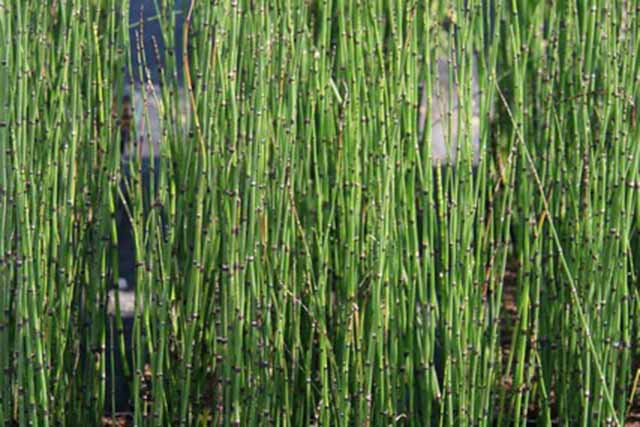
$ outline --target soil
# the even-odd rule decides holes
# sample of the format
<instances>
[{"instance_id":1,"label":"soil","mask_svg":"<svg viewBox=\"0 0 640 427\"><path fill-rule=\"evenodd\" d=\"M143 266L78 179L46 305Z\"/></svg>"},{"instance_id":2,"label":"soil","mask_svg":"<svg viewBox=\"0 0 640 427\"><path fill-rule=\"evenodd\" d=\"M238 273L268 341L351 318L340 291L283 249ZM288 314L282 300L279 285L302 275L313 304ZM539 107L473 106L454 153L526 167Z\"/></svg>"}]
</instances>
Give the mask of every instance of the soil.
<instances>
[{"instance_id":1,"label":"soil","mask_svg":"<svg viewBox=\"0 0 640 427\"><path fill-rule=\"evenodd\" d=\"M106 417L108 416L103 417L103 422L102 427L126 427L133 426L133 418L132 414L115 414L115 420L111 417Z\"/></svg>"}]
</instances>

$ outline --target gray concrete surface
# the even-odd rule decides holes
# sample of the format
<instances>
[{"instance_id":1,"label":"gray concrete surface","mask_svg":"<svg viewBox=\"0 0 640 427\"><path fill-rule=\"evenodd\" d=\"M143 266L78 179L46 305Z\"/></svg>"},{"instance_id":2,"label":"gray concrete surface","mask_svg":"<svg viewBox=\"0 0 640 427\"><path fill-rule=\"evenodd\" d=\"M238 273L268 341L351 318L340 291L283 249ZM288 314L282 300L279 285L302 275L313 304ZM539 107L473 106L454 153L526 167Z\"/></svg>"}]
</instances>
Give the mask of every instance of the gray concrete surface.
<instances>
[{"instance_id":1,"label":"gray concrete surface","mask_svg":"<svg viewBox=\"0 0 640 427\"><path fill-rule=\"evenodd\" d=\"M431 122L431 152L434 165L454 164L457 157L457 148L463 137L460 130L465 129L464 118L461 114L465 106L461 104L458 94L458 87L457 82L450 82L449 74L450 66L447 60L442 58L437 61L437 79L432 85L431 104L429 101L423 88L421 95L421 101L419 119L419 137L421 141L425 128L427 115L430 114ZM477 61L473 58L471 90L473 95L472 99L470 123L470 132L473 156L473 164L477 165L480 153L480 94L477 71Z\"/></svg>"}]
</instances>

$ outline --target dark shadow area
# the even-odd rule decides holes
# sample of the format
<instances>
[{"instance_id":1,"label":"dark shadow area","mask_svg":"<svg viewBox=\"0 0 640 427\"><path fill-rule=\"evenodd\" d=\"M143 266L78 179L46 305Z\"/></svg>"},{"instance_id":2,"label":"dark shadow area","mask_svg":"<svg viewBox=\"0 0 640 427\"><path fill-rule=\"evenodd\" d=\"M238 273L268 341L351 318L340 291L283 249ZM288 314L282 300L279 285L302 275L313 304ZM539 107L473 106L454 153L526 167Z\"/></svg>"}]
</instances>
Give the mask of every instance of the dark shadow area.
<instances>
[{"instance_id":1,"label":"dark shadow area","mask_svg":"<svg viewBox=\"0 0 640 427\"><path fill-rule=\"evenodd\" d=\"M115 300L116 290L110 290L111 309L108 315L107 334L107 396L104 410L109 414L115 404L115 412L127 412L132 410L130 383L132 378L126 378L123 362L123 356L131 368L132 361L132 337L134 318L136 261L133 230L124 205L119 199L117 204L118 256L119 271L118 278L122 328L118 328L113 307ZM159 0L131 0L129 14L130 64L127 68L125 78L125 98L122 100L130 122L135 115L141 89L148 83L158 87L161 83L160 72L168 62L168 57L173 56L178 65L182 59L182 40L185 16L189 2L185 0L175 0L173 11L175 22L172 45L167 46L155 5L156 1L163 8ZM148 191L151 177L150 157L142 155L140 173L143 191ZM128 157L124 157L121 167L123 179L120 185L125 198L129 199L125 182L130 179L131 173ZM174 75L165 74L165 83L177 80L178 86L183 84L182 66L176 66ZM121 138L122 142L121 149L124 154L131 142L130 128L121 128ZM156 184L160 162L156 151L154 177ZM119 342L124 337L125 354L121 354ZM111 360L113 356L116 369L111 370ZM115 394L115 402L111 399Z\"/></svg>"},{"instance_id":2,"label":"dark shadow area","mask_svg":"<svg viewBox=\"0 0 640 427\"><path fill-rule=\"evenodd\" d=\"M138 85L149 80L154 84L160 84L160 69L165 67L169 55L178 63L182 60L182 43L184 23L184 19L188 9L189 2L185 0L175 0L173 11L175 23L172 45L166 46L165 39L162 35L162 30L155 4L159 0L130 0L129 20L130 28L131 70L127 69L126 81ZM166 76L167 80L177 78L178 84L182 86L183 76L182 67L177 66L175 76Z\"/></svg>"}]
</instances>

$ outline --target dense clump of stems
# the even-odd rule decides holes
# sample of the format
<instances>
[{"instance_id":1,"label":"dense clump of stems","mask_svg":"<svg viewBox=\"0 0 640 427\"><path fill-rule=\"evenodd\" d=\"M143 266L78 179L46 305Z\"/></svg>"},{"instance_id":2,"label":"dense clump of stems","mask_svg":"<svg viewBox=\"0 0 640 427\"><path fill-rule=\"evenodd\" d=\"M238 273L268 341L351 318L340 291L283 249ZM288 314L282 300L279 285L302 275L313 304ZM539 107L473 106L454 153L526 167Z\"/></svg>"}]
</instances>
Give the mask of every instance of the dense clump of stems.
<instances>
[{"instance_id":1,"label":"dense clump of stems","mask_svg":"<svg viewBox=\"0 0 640 427\"><path fill-rule=\"evenodd\" d=\"M7 94L0 115L0 425L98 425L106 408L106 346L125 347L122 335L107 336L107 322L122 330L120 311L107 315L107 293L118 281L116 207L124 205L135 243L135 309L131 364L123 360L130 384L134 425L422 426L559 425L624 425L638 389L637 359L640 189L637 115L640 38L635 2L582 2L369 0L185 2L155 1L166 52L151 62L143 45L129 46L129 26L120 1L0 2L0 93ZM121 171L119 102L127 84L131 95L144 86L142 107L130 129L129 141L160 140L150 145L153 180L143 178L141 153L134 151ZM450 158L434 161L432 126L442 126ZM140 86L123 80L133 54L139 57L137 74L149 78ZM456 108L436 118L430 114L437 103ZM425 132L418 131L422 106L426 106ZM155 82L147 64L160 64ZM182 35L174 31L178 18L185 20Z\"/></svg>"},{"instance_id":2,"label":"dense clump of stems","mask_svg":"<svg viewBox=\"0 0 640 427\"><path fill-rule=\"evenodd\" d=\"M0 425L98 425L104 412L106 359L106 291L114 282L115 224L113 220L117 181L118 152L110 147L117 138L117 114L112 114L112 102L122 90L122 83L114 84L124 65L126 49L124 36L126 27L119 1L93 1L39 2L12 1L0 3L0 91L2 95L0 114L0 367Z\"/></svg>"}]
</instances>

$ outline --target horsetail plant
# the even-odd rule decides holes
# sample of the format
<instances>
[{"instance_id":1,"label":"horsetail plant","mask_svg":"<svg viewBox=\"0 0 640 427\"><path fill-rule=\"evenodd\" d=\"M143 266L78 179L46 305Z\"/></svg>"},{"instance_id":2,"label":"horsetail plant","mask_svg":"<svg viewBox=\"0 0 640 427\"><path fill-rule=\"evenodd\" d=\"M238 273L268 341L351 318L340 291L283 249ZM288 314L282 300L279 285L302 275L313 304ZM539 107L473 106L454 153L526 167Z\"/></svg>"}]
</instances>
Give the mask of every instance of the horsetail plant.
<instances>
[{"instance_id":1,"label":"horsetail plant","mask_svg":"<svg viewBox=\"0 0 640 427\"><path fill-rule=\"evenodd\" d=\"M422 426L513 425L623 425L637 404L638 275L639 153L637 115L640 37L635 2L487 0L254 1L131 1L140 18L129 22L128 5L113 1L0 2L0 298L0 425L116 425L119 411L129 411L134 425ZM124 229L130 234L134 269L129 280L135 300L131 321L120 298L119 279L128 273L123 253ZM122 131L122 98L131 99L131 124ZM128 382L129 395L119 397L121 380Z\"/></svg>"}]
</instances>

